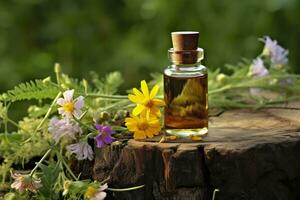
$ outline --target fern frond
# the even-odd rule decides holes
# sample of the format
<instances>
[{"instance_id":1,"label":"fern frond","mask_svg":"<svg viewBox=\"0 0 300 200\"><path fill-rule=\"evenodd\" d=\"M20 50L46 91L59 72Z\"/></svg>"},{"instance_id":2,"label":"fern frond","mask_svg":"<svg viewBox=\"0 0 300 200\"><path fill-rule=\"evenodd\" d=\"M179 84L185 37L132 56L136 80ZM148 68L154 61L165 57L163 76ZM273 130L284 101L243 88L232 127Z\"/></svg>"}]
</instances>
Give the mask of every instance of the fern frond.
<instances>
[{"instance_id":1,"label":"fern frond","mask_svg":"<svg viewBox=\"0 0 300 200\"><path fill-rule=\"evenodd\" d=\"M85 92L85 88L84 87L83 82L76 78L73 78L69 76L66 74L62 74L61 79L62 84L66 87L70 89L74 89L77 93L83 93Z\"/></svg>"},{"instance_id":2,"label":"fern frond","mask_svg":"<svg viewBox=\"0 0 300 200\"><path fill-rule=\"evenodd\" d=\"M105 78L100 79L98 74L92 71L90 74L92 83L94 84L96 88L98 93L111 95L116 93L118 89L119 86L123 83L123 79L121 73L117 71L112 72L106 75Z\"/></svg>"},{"instance_id":3,"label":"fern frond","mask_svg":"<svg viewBox=\"0 0 300 200\"><path fill-rule=\"evenodd\" d=\"M22 83L17 86L13 87L15 88L11 90L9 90L5 93L1 95L0 100L10 101L15 102L13 101L27 100L36 99L38 100L50 98L55 98L55 97L59 91L59 88L54 85L47 83L45 83L41 80L37 80L33 81Z\"/></svg>"}]
</instances>

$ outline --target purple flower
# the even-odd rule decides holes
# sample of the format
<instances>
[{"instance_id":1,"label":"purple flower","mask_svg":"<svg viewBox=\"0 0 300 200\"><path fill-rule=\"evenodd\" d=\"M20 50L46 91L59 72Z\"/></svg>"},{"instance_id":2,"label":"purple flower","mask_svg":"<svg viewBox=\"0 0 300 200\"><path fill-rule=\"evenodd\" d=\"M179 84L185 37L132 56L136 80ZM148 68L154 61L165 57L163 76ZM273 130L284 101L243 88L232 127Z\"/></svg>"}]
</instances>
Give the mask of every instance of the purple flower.
<instances>
[{"instance_id":1,"label":"purple flower","mask_svg":"<svg viewBox=\"0 0 300 200\"><path fill-rule=\"evenodd\" d=\"M252 76L257 77L263 77L269 74L269 72L265 67L262 59L260 58L256 58L253 62L250 67L250 72Z\"/></svg>"},{"instance_id":2,"label":"purple flower","mask_svg":"<svg viewBox=\"0 0 300 200\"><path fill-rule=\"evenodd\" d=\"M55 117L50 120L48 131L52 134L55 141L58 142L62 137L67 136L73 139L75 139L75 136L78 132L79 136L82 132L82 131L78 123L73 122L68 120L67 118L59 119Z\"/></svg>"},{"instance_id":3,"label":"purple flower","mask_svg":"<svg viewBox=\"0 0 300 200\"><path fill-rule=\"evenodd\" d=\"M114 132L113 131L111 126L103 126L98 124L95 126L99 133L94 139L96 140L96 145L98 148L102 148L105 144L109 144L112 143L113 139L114 138L110 135Z\"/></svg>"},{"instance_id":4,"label":"purple flower","mask_svg":"<svg viewBox=\"0 0 300 200\"><path fill-rule=\"evenodd\" d=\"M76 154L76 158L79 160L84 160L86 159L93 160L93 155L94 153L91 146L88 143L84 142L81 142L73 144L67 146L67 149L72 153Z\"/></svg>"},{"instance_id":5,"label":"purple flower","mask_svg":"<svg viewBox=\"0 0 300 200\"><path fill-rule=\"evenodd\" d=\"M265 52L265 54L270 55L272 64L276 64L281 65L286 64L288 63L288 59L287 57L289 52L278 44L276 40L272 40L269 36L265 36L262 40L265 44L265 45L263 53Z\"/></svg>"},{"instance_id":6,"label":"purple flower","mask_svg":"<svg viewBox=\"0 0 300 200\"><path fill-rule=\"evenodd\" d=\"M258 57L259 58L255 59L250 67L250 73L254 78L259 77L263 77L268 75L269 73L269 72L265 67L262 59ZM262 90L259 88L250 88L250 94L255 95L256 95Z\"/></svg>"}]
</instances>

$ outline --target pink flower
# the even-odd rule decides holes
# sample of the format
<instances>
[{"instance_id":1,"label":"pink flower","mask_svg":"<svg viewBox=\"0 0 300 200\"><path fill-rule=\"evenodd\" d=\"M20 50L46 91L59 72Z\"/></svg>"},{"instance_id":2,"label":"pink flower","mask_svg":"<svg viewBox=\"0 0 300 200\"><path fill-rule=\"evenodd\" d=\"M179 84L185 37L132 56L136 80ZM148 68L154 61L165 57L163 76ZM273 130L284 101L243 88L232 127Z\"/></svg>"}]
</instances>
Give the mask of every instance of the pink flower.
<instances>
[{"instance_id":1,"label":"pink flower","mask_svg":"<svg viewBox=\"0 0 300 200\"><path fill-rule=\"evenodd\" d=\"M84 160L86 159L93 160L94 156L93 155L94 153L91 146L88 143L84 142L80 142L78 143L72 144L67 146L67 149L72 153L76 154L76 158L79 160Z\"/></svg>"},{"instance_id":2,"label":"pink flower","mask_svg":"<svg viewBox=\"0 0 300 200\"><path fill-rule=\"evenodd\" d=\"M36 179L32 177L29 175L23 175L15 173L12 173L11 175L15 180L11 185L12 188L14 188L19 191L22 192L26 190L33 192L37 192L37 189L41 187L42 186L41 183L40 179Z\"/></svg>"},{"instance_id":3,"label":"pink flower","mask_svg":"<svg viewBox=\"0 0 300 200\"><path fill-rule=\"evenodd\" d=\"M77 134L81 135L82 131L78 123L74 122L71 121L65 118L61 119L55 117L50 120L49 125L48 131L52 134L55 141L58 142L60 139L61 138L65 136L75 139L76 134Z\"/></svg>"},{"instance_id":4,"label":"pink flower","mask_svg":"<svg viewBox=\"0 0 300 200\"><path fill-rule=\"evenodd\" d=\"M78 118L80 117L81 113L81 109L83 108L84 104L84 97L82 96L80 96L74 100L73 101L74 90L68 90L63 93L64 98L60 98L57 100L57 104L61 106L58 110L59 114L61 114L69 118L72 118L73 115Z\"/></svg>"},{"instance_id":5,"label":"pink flower","mask_svg":"<svg viewBox=\"0 0 300 200\"><path fill-rule=\"evenodd\" d=\"M96 142L96 146L99 148L102 148L105 144L109 144L112 143L113 139L114 138L110 135L114 132L113 131L111 126L103 126L98 124L95 126L99 133L95 138L94 138Z\"/></svg>"}]
</instances>

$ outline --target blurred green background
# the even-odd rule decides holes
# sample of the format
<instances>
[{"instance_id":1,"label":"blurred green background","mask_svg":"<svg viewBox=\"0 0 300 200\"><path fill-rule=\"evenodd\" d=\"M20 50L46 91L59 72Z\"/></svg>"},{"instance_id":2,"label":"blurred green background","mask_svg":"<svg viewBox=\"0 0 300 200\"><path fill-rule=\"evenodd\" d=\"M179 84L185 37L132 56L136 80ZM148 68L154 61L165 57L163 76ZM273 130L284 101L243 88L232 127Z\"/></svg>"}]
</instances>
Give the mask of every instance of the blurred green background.
<instances>
[{"instance_id":1,"label":"blurred green background","mask_svg":"<svg viewBox=\"0 0 300 200\"><path fill-rule=\"evenodd\" d=\"M150 72L161 72L168 63L167 56L167 50L171 47L170 32L182 30L192 30L200 32L200 46L205 49L205 64L210 68L222 67L226 63L237 63L241 57L253 58L260 52L263 44L258 42L257 38L269 35L290 50L290 64L295 72L299 72L300 55L300 0L250 0L244 1L234 0L115 0L1 0L0 4L0 90L3 91L13 87L17 83L35 78L43 78L53 73L53 66L55 62L60 62L65 72L77 77L88 77L89 71L93 70L102 75L113 70L120 70L123 74L126 81L123 87L127 88L137 84L142 79L150 79Z\"/></svg>"}]
</instances>

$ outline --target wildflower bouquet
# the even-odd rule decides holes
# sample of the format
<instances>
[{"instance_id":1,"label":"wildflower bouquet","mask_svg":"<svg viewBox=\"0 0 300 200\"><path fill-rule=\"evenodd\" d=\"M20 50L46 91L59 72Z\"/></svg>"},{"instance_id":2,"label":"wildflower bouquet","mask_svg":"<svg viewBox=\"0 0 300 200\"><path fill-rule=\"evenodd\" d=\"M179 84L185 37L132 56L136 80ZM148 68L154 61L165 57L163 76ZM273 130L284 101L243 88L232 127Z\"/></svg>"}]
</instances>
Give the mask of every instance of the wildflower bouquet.
<instances>
[{"instance_id":1,"label":"wildflower bouquet","mask_svg":"<svg viewBox=\"0 0 300 200\"><path fill-rule=\"evenodd\" d=\"M61 71L60 65L56 63L55 68L56 81L52 81L50 77L21 84L1 95L0 100L0 115L3 132L0 136L0 175L1 179L0 192L5 193L4 199L104 199L107 191L117 192L142 188L144 185L127 188L109 188L109 177L105 180L94 180L81 178L81 174L76 174L70 165L75 159L93 161L95 155L95 148L102 148L121 139L142 139L154 137L162 132L162 119L161 109L165 104L162 98L162 91L158 89L162 84L161 75L156 76L149 84L154 87L150 90L146 81L142 80L140 89L133 88L132 93L128 95L116 95L118 86L122 84L122 78L120 72L114 72L101 79L92 71L90 81L73 79ZM221 73L220 69L209 71L209 108L255 108L266 107L291 100L299 99L299 75L289 73L287 54L288 56L288 51L279 46L275 40L266 37L262 40L265 45L261 54L252 61L244 60L236 66L227 65L225 69L226 73ZM13 103L25 100L36 100L36 104L29 106L27 116L17 122L10 118L9 111ZM38 159L36 163L31 162Z\"/></svg>"},{"instance_id":2,"label":"wildflower bouquet","mask_svg":"<svg viewBox=\"0 0 300 200\"><path fill-rule=\"evenodd\" d=\"M209 71L209 78L208 82L209 88L209 104L210 108L252 108L271 107L275 104L278 104L293 100L299 99L299 75L291 73L288 64L288 51L279 45L276 40L273 40L267 36L259 40L265 44L262 53L252 61L245 59L236 65L225 65L225 70L228 74L222 73L220 69L213 71Z\"/></svg>"}]
</instances>

